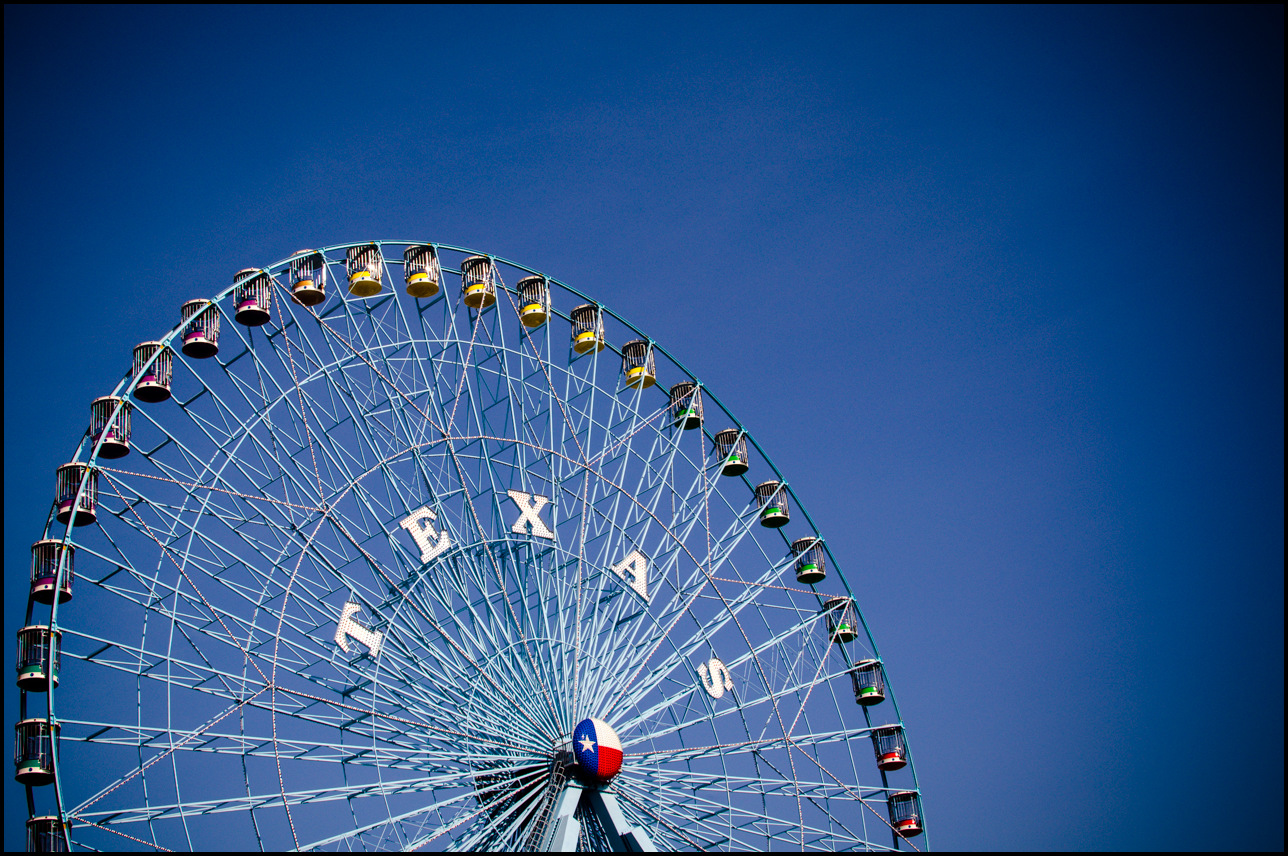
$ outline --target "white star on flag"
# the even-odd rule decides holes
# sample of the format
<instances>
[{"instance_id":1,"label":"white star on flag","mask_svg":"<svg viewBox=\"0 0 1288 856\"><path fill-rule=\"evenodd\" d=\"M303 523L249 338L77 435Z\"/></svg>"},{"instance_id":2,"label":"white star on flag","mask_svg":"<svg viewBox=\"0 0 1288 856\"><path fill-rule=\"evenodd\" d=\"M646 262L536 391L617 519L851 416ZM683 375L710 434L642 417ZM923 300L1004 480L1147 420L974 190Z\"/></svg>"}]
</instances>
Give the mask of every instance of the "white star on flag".
<instances>
[{"instance_id":1,"label":"white star on flag","mask_svg":"<svg viewBox=\"0 0 1288 856\"><path fill-rule=\"evenodd\" d=\"M582 750L587 752L592 751L594 746L594 742L587 737L583 737L580 742L581 742Z\"/></svg>"}]
</instances>

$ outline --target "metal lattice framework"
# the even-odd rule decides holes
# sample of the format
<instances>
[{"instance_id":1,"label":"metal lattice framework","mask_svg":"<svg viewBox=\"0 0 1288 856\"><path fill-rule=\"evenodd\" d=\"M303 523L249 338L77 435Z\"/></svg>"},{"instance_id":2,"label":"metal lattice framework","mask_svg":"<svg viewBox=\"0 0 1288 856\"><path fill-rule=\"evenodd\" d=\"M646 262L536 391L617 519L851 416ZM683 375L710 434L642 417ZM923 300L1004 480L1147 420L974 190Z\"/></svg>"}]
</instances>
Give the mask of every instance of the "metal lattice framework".
<instances>
[{"instance_id":1,"label":"metal lattice framework","mask_svg":"<svg viewBox=\"0 0 1288 856\"><path fill-rule=\"evenodd\" d=\"M301 256L242 272L206 309L219 353L201 360L183 352L198 305L125 375L77 448L80 504L96 489L93 525L58 523L56 505L42 537L75 547L74 600L28 604L27 622L61 630L61 673L56 687L22 691L23 718L58 725L48 787L27 779L30 814L53 818L60 843L95 849L533 849L545 841L568 774L561 761L575 722L591 715L611 723L624 743L624 769L610 787L627 820L663 849L840 849L923 846L896 833L897 807L915 803L915 774L873 756L877 727L903 724L893 698L879 708L856 704L855 662L880 660L848 583L789 483L717 398L645 334L562 283L516 263L448 245L405 254L416 242L376 241L318 249L301 302L291 300ZM162 354L173 360L168 401L124 403L154 376ZM108 459L105 423L128 408L129 455ZM581 806L580 847L607 849L614 833ZM418 294L416 298L403 291L404 257L416 262ZM66 559L54 587L72 580Z\"/></svg>"}]
</instances>

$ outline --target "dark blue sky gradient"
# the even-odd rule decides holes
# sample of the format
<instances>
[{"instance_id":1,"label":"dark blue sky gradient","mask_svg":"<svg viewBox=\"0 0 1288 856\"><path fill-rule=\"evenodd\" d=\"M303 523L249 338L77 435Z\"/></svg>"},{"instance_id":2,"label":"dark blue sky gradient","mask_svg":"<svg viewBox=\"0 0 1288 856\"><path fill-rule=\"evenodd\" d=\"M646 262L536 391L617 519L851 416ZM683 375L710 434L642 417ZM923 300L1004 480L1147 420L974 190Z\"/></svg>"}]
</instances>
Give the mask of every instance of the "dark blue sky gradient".
<instances>
[{"instance_id":1,"label":"dark blue sky gradient","mask_svg":"<svg viewBox=\"0 0 1288 856\"><path fill-rule=\"evenodd\" d=\"M730 405L788 477L854 581L905 714L936 849L1283 849L1284 526L1283 7L1250 8L222 8L45 8L5 7L5 656L11 663L30 553L50 506L54 468L72 455L94 397L111 391L136 344L171 328L185 299L216 294L239 268L270 263L300 248L368 238L421 238L477 248L541 269L604 302L664 345ZM5 849L21 848L25 800L10 776L5 787ZM4 710L15 721L17 690L10 682Z\"/></svg>"}]
</instances>

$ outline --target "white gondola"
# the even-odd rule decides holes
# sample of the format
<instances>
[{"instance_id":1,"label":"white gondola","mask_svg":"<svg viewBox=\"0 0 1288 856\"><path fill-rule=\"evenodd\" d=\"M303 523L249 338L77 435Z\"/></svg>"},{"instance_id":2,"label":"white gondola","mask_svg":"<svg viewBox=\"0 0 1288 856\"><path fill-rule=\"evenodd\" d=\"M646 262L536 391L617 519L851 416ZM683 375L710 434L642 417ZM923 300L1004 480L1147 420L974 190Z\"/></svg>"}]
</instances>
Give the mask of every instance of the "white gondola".
<instances>
[{"instance_id":1,"label":"white gondola","mask_svg":"<svg viewBox=\"0 0 1288 856\"><path fill-rule=\"evenodd\" d=\"M791 549L795 557L795 574L798 582L807 585L814 585L824 580L826 576L826 554L821 540L813 535L798 539L791 544Z\"/></svg>"},{"instance_id":2,"label":"white gondola","mask_svg":"<svg viewBox=\"0 0 1288 856\"><path fill-rule=\"evenodd\" d=\"M167 347L160 342L152 341L138 344L133 351L133 373L136 379L133 395L138 400L147 403L158 403L171 398L171 383L173 371L173 356Z\"/></svg>"},{"instance_id":3,"label":"white gondola","mask_svg":"<svg viewBox=\"0 0 1288 856\"><path fill-rule=\"evenodd\" d=\"M653 386L656 381L656 371L653 351L647 340L639 339L626 342L622 348L622 370L628 387L637 388L647 388Z\"/></svg>"},{"instance_id":4,"label":"white gondola","mask_svg":"<svg viewBox=\"0 0 1288 856\"><path fill-rule=\"evenodd\" d=\"M32 544L31 583L30 595L34 601L48 606L53 603L57 587L58 603L64 603L72 599L72 584L74 576L74 546L52 539L43 539ZM60 563L63 573L61 583L57 582Z\"/></svg>"},{"instance_id":5,"label":"white gondola","mask_svg":"<svg viewBox=\"0 0 1288 856\"><path fill-rule=\"evenodd\" d=\"M213 358L218 352L218 343L220 328L220 315L214 303L204 299L194 299L183 304L181 308L181 321L183 325L181 350L187 356L197 359Z\"/></svg>"},{"instance_id":6,"label":"white gondola","mask_svg":"<svg viewBox=\"0 0 1288 856\"><path fill-rule=\"evenodd\" d=\"M289 276L293 301L304 306L317 306L325 301L327 270L325 262L321 254L309 249L298 250L289 262Z\"/></svg>"},{"instance_id":7,"label":"white gondola","mask_svg":"<svg viewBox=\"0 0 1288 856\"><path fill-rule=\"evenodd\" d=\"M27 692L46 692L51 684L56 687L58 682L61 648L61 632L42 625L30 625L19 630L17 643L17 685Z\"/></svg>"},{"instance_id":8,"label":"white gondola","mask_svg":"<svg viewBox=\"0 0 1288 856\"><path fill-rule=\"evenodd\" d=\"M700 387L693 381L683 381L671 387L669 391L672 425L687 430L701 427L703 420L703 408Z\"/></svg>"},{"instance_id":9,"label":"white gondola","mask_svg":"<svg viewBox=\"0 0 1288 856\"><path fill-rule=\"evenodd\" d=\"M519 311L521 323L526 327L535 328L545 323L550 313L550 295L549 284L543 276L536 275L523 278L516 285L519 297Z\"/></svg>"},{"instance_id":10,"label":"white gondola","mask_svg":"<svg viewBox=\"0 0 1288 856\"><path fill-rule=\"evenodd\" d=\"M55 815L48 815L31 818L27 820L27 852L68 852L67 839L65 831L70 825L63 822Z\"/></svg>"},{"instance_id":11,"label":"white gondola","mask_svg":"<svg viewBox=\"0 0 1288 856\"><path fill-rule=\"evenodd\" d=\"M56 520L64 525L71 521L74 526L82 526L94 523L96 518L98 471L80 463L68 463L58 467L56 475ZM80 489L84 479L84 491Z\"/></svg>"},{"instance_id":12,"label":"white gondola","mask_svg":"<svg viewBox=\"0 0 1288 856\"><path fill-rule=\"evenodd\" d=\"M440 291L441 271L435 250L431 245L414 244L407 247L404 252L404 276L407 294L417 298L431 298Z\"/></svg>"},{"instance_id":13,"label":"white gondola","mask_svg":"<svg viewBox=\"0 0 1288 856\"><path fill-rule=\"evenodd\" d=\"M488 257L479 255L466 258L462 263L462 300L468 306L475 309L481 309L492 305L496 299L494 266Z\"/></svg>"},{"instance_id":14,"label":"white gondola","mask_svg":"<svg viewBox=\"0 0 1288 856\"><path fill-rule=\"evenodd\" d=\"M583 354L592 350L601 351L605 348L603 319L601 309L596 304L583 304L573 309L570 314L572 322L572 339L574 353Z\"/></svg>"},{"instance_id":15,"label":"white gondola","mask_svg":"<svg viewBox=\"0 0 1288 856\"><path fill-rule=\"evenodd\" d=\"M889 725L874 730L871 735L878 768L883 771L890 772L900 769L907 765L907 750L902 725Z\"/></svg>"},{"instance_id":16,"label":"white gondola","mask_svg":"<svg viewBox=\"0 0 1288 856\"><path fill-rule=\"evenodd\" d=\"M773 528L779 528L789 523L790 513L786 488L779 482L775 480L760 483L755 489L755 494L759 509L760 522L762 526Z\"/></svg>"},{"instance_id":17,"label":"white gondola","mask_svg":"<svg viewBox=\"0 0 1288 856\"><path fill-rule=\"evenodd\" d=\"M234 277L234 287L235 321L247 326L262 326L271 320L272 279L266 271L254 268L240 270Z\"/></svg>"},{"instance_id":18,"label":"white gondola","mask_svg":"<svg viewBox=\"0 0 1288 856\"><path fill-rule=\"evenodd\" d=\"M922 812L919 791L901 791L891 793L888 798L888 811L891 824L899 835L905 838L910 838L920 834L924 831L922 819Z\"/></svg>"},{"instance_id":19,"label":"white gondola","mask_svg":"<svg viewBox=\"0 0 1288 856\"><path fill-rule=\"evenodd\" d=\"M59 726L56 722L52 727L45 719L27 719L17 723L15 727L15 779L21 784L40 786L50 784L54 778L54 747L58 738Z\"/></svg>"},{"instance_id":20,"label":"white gondola","mask_svg":"<svg viewBox=\"0 0 1288 856\"><path fill-rule=\"evenodd\" d=\"M726 429L719 432L713 437L721 475L728 476L738 476L747 472L749 468L749 458L746 440L746 436L737 429Z\"/></svg>"},{"instance_id":21,"label":"white gondola","mask_svg":"<svg viewBox=\"0 0 1288 856\"><path fill-rule=\"evenodd\" d=\"M90 442L98 445L98 457L108 459L117 459L126 456L130 450L132 404L127 400L113 396L103 396L94 400L91 405Z\"/></svg>"},{"instance_id":22,"label":"white gondola","mask_svg":"<svg viewBox=\"0 0 1288 856\"><path fill-rule=\"evenodd\" d=\"M850 672L856 703L863 706L870 706L878 704L885 700L886 694L883 667L881 661L874 659L866 659L854 663L853 667Z\"/></svg>"},{"instance_id":23,"label":"white gondola","mask_svg":"<svg viewBox=\"0 0 1288 856\"><path fill-rule=\"evenodd\" d=\"M383 260L378 246L372 243L366 245L351 247L346 251L346 268L349 292L354 296L364 298L379 294L382 288Z\"/></svg>"},{"instance_id":24,"label":"white gondola","mask_svg":"<svg viewBox=\"0 0 1288 856\"><path fill-rule=\"evenodd\" d=\"M827 624L830 641L838 644L852 642L858 635L857 617L852 599L848 597L835 597L826 601L822 607L827 616Z\"/></svg>"}]
</instances>

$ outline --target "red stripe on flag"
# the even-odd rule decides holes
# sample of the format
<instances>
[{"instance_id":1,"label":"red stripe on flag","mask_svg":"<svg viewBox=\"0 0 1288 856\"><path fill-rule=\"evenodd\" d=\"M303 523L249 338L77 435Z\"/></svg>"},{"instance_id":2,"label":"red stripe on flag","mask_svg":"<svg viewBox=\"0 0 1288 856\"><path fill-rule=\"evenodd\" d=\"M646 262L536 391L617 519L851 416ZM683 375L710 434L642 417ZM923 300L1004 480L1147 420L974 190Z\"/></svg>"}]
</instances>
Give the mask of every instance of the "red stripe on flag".
<instances>
[{"instance_id":1,"label":"red stripe on flag","mask_svg":"<svg viewBox=\"0 0 1288 856\"><path fill-rule=\"evenodd\" d=\"M598 776L605 779L615 775L621 770L623 755L622 750L601 745L598 749Z\"/></svg>"}]
</instances>

